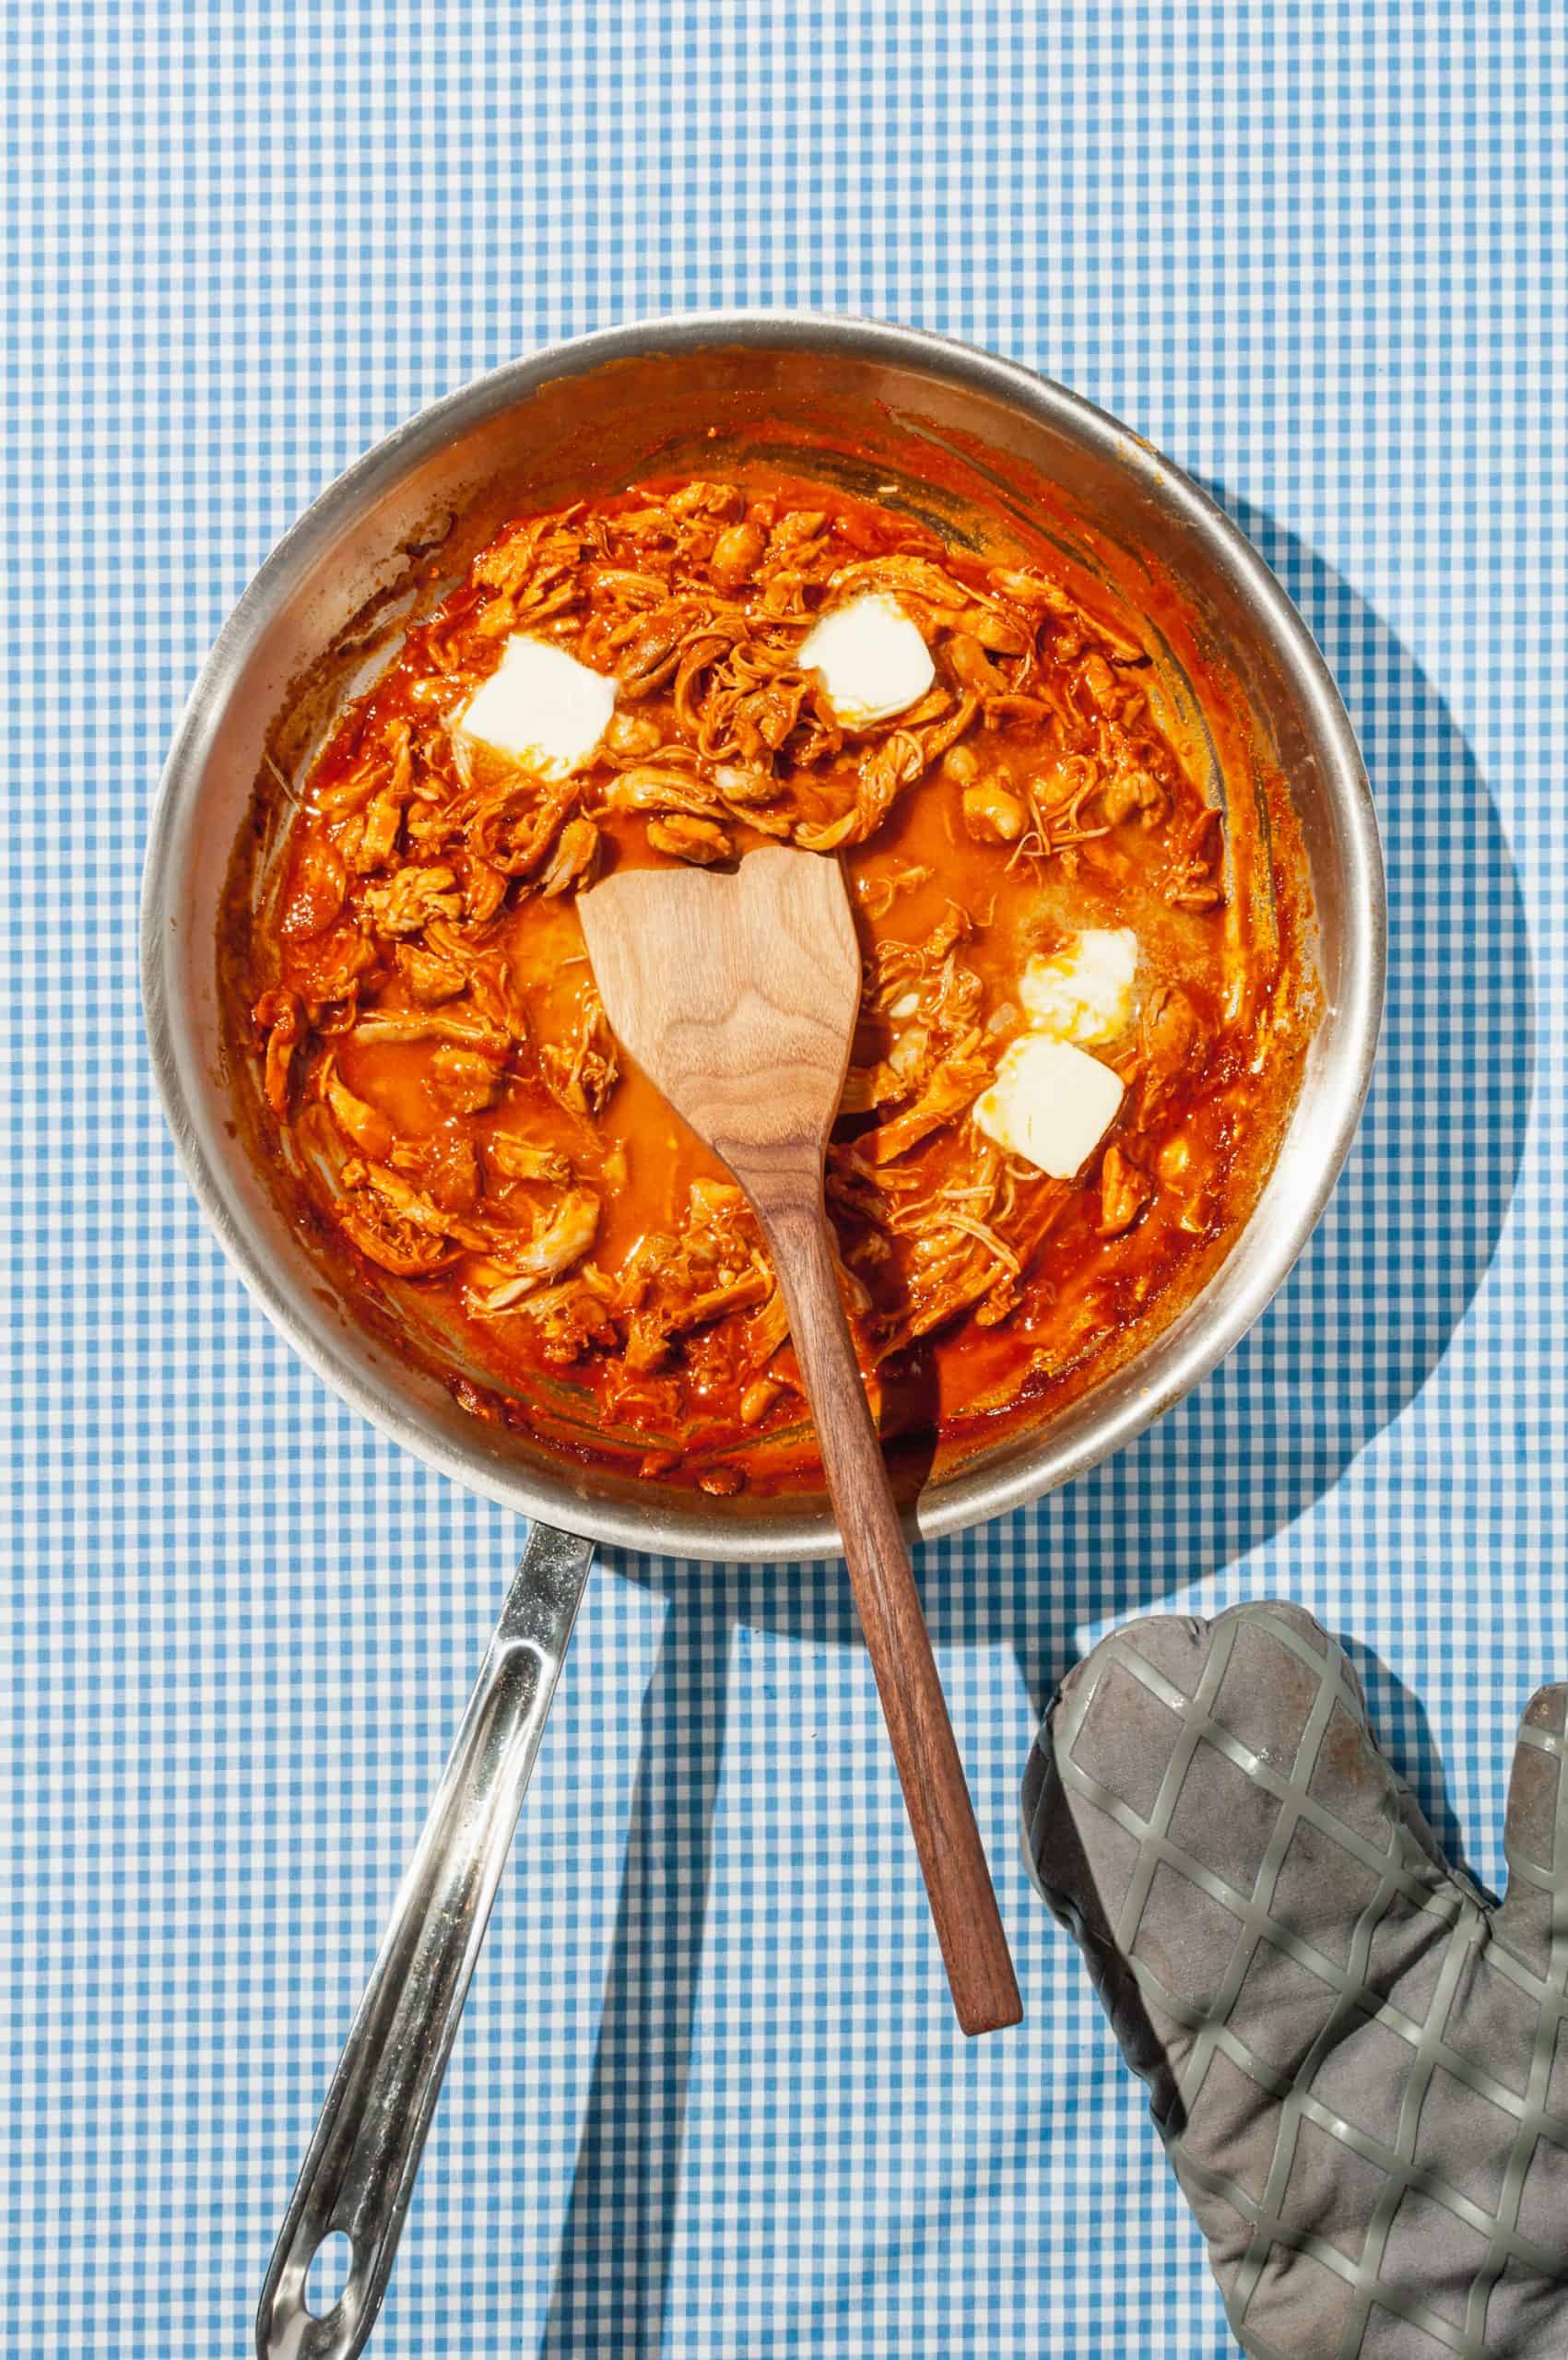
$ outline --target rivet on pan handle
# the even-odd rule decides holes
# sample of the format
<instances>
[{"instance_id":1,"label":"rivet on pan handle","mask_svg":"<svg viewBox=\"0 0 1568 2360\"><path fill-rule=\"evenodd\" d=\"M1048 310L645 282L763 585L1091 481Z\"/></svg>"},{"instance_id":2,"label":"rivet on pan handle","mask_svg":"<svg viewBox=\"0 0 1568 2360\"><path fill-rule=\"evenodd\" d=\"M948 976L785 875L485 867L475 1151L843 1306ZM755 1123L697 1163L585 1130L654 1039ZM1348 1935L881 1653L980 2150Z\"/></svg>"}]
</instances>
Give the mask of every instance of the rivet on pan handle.
<instances>
[{"instance_id":1,"label":"rivet on pan handle","mask_svg":"<svg viewBox=\"0 0 1568 2360\"><path fill-rule=\"evenodd\" d=\"M371 2331L384 2294L429 2125L591 1563L593 1543L536 1521L531 1532L352 2025L274 2251L257 2315L256 2345L260 2360L354 2360ZM335 2231L348 2236L351 2253L347 2283L332 2308L318 2318L306 2306L306 2280L315 2254Z\"/></svg>"}]
</instances>

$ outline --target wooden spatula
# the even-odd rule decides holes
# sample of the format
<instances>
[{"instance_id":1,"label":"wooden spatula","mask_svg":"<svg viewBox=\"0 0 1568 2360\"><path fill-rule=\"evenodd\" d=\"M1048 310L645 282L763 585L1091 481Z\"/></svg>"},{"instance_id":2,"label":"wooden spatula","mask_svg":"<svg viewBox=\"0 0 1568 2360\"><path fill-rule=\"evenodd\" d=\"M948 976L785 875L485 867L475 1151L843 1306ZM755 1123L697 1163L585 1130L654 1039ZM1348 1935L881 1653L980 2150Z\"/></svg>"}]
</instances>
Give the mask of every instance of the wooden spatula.
<instances>
[{"instance_id":1,"label":"wooden spatula","mask_svg":"<svg viewBox=\"0 0 1568 2360\"><path fill-rule=\"evenodd\" d=\"M665 1096L729 1168L754 1205L779 1277L959 2020L968 2035L1008 2026L1022 2016L1017 1983L890 1490L841 1302L823 1199L823 1157L844 1078L860 993L861 962L843 879L836 861L779 845L752 851L731 874L654 868L616 874L577 902L591 959L612 1032Z\"/></svg>"}]
</instances>

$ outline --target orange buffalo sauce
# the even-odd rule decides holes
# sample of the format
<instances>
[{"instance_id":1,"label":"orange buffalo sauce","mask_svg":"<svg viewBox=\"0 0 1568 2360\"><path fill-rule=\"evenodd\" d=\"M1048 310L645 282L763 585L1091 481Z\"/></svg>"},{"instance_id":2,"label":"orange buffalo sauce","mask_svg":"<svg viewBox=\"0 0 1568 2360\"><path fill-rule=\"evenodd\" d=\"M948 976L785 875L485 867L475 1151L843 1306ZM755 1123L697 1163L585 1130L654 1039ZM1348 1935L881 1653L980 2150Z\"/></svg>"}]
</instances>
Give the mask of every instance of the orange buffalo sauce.
<instances>
[{"instance_id":1,"label":"orange buffalo sauce","mask_svg":"<svg viewBox=\"0 0 1568 2360\"><path fill-rule=\"evenodd\" d=\"M665 483L507 526L341 719L308 774L265 880L239 856L221 967L234 1036L254 1058L273 1153L343 1285L414 1335L474 1414L515 1423L559 1448L720 1493L812 1486L820 1473L779 1295L755 1225L737 1189L617 1048L596 997L573 903L578 891L617 862L725 861L771 838L843 859L866 958L861 1019L826 1179L849 1314L882 1433L952 1455L1069 1397L1176 1314L1252 1210L1295 1087L1310 1017L1293 890L1273 890L1299 853L1283 796L1260 832L1248 811L1226 811L1163 714L1157 669L1127 622L1089 610L1053 571L979 563L903 515L805 481ZM1120 1083L1114 1115L1070 1172L1044 1170L986 1110L1008 1053L1024 1035L1067 1041ZM521 641L560 651L603 682L608 726L578 761L494 742L465 726L470 703ZM819 620L874 599L929 678L900 709L868 721L809 655ZM1131 970L1124 998L1075 1018L1038 977L1080 975L1112 936Z\"/></svg>"}]
</instances>

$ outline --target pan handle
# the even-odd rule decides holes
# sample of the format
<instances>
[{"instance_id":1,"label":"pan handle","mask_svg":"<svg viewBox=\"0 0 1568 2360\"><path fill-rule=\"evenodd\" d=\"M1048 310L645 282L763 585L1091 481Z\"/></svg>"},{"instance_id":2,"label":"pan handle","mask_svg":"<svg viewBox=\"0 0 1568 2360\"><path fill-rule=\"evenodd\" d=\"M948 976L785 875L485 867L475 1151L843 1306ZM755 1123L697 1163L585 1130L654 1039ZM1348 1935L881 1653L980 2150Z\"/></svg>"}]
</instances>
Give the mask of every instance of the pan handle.
<instances>
[{"instance_id":1,"label":"pan handle","mask_svg":"<svg viewBox=\"0 0 1568 2360\"><path fill-rule=\"evenodd\" d=\"M370 2334L385 2290L427 2131L592 1560L592 1542L535 1522L345 2046L271 2260L255 2324L258 2360L354 2360ZM318 2249L336 2231L348 2239L348 2280L333 2306L318 2317L306 2307L306 2278Z\"/></svg>"}]
</instances>

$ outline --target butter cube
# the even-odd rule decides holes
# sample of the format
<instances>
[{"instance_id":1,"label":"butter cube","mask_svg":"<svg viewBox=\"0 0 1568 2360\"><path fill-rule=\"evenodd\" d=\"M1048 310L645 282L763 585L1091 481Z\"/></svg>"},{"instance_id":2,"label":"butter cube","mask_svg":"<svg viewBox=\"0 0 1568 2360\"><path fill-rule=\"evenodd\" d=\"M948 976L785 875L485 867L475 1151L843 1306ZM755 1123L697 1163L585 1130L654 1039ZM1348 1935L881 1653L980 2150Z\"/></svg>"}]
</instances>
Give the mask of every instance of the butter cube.
<instances>
[{"instance_id":1,"label":"butter cube","mask_svg":"<svg viewBox=\"0 0 1568 2360\"><path fill-rule=\"evenodd\" d=\"M595 750L615 709L616 681L584 666L561 647L523 633L508 638L500 667L477 689L456 725L468 736L509 756L543 779L558 781L573 774Z\"/></svg>"},{"instance_id":2,"label":"butter cube","mask_svg":"<svg viewBox=\"0 0 1568 2360\"><path fill-rule=\"evenodd\" d=\"M1134 980L1138 959L1138 940L1131 929L1084 929L1067 948L1050 956L1031 958L1019 983L1018 996L1031 1027L1063 1041L1089 1044L1110 1042L1125 1032L1132 1021Z\"/></svg>"},{"instance_id":3,"label":"butter cube","mask_svg":"<svg viewBox=\"0 0 1568 2360\"><path fill-rule=\"evenodd\" d=\"M887 718L916 702L933 684L936 667L921 631L890 596L870 593L824 615L803 640L796 660L801 670L818 670L835 717L857 727Z\"/></svg>"},{"instance_id":4,"label":"butter cube","mask_svg":"<svg viewBox=\"0 0 1568 2360\"><path fill-rule=\"evenodd\" d=\"M1122 1080L1110 1068L1072 1044L1029 1032L1014 1041L1001 1059L994 1081L974 1104L973 1118L978 1128L1006 1152L1022 1157L1054 1178L1072 1180L1099 1144L1117 1113L1124 1093Z\"/></svg>"}]
</instances>

